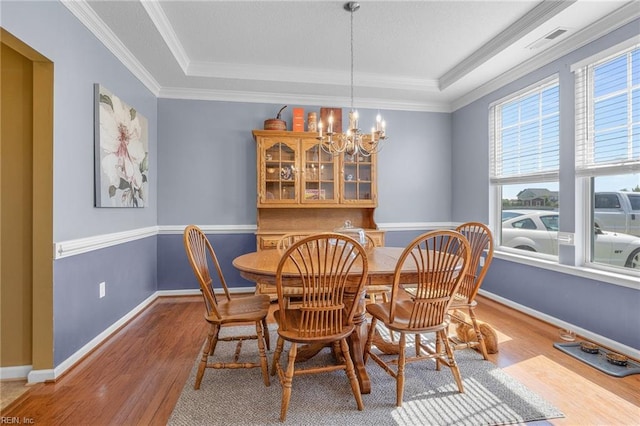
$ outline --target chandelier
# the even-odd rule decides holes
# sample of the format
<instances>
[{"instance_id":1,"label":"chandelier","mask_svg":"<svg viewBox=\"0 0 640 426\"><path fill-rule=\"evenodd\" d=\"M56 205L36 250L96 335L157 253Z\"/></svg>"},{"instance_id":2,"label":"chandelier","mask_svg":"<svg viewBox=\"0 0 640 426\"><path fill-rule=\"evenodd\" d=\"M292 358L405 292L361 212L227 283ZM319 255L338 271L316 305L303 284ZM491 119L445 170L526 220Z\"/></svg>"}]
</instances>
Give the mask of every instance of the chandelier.
<instances>
[{"instance_id":1,"label":"chandelier","mask_svg":"<svg viewBox=\"0 0 640 426\"><path fill-rule=\"evenodd\" d=\"M318 134L317 138L320 142L321 148L326 152L335 156L343 152L349 155L355 155L356 153L366 156L380 152L387 138L385 131L386 123L379 114L377 114L375 127L371 127L371 133L362 133L358 126L358 122L359 116L357 111L354 107L354 51L353 18L354 14L360 7L359 3L355 2L349 2L344 5L344 9L350 12L350 21L351 71L350 90L351 109L349 113L349 126L346 133L338 133L333 131L333 115L329 116L326 130L323 134L324 125L321 120L318 124Z\"/></svg>"}]
</instances>

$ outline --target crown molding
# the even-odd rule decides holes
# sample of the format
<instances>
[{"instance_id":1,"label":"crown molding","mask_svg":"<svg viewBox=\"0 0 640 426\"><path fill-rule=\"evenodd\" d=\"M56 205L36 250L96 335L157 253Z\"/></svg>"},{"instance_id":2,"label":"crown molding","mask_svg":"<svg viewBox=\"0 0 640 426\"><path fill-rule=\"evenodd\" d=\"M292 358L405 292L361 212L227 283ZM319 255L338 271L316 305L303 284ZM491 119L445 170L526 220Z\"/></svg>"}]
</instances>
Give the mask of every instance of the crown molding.
<instances>
[{"instance_id":1,"label":"crown molding","mask_svg":"<svg viewBox=\"0 0 640 426\"><path fill-rule=\"evenodd\" d=\"M218 78L295 83L321 85L350 86L348 75L343 72L315 69L304 69L293 67L242 65L226 63L191 61L185 75L196 77ZM428 80L410 77L396 77L385 75L369 73L362 73L354 72L355 87L370 87L439 93L438 80Z\"/></svg>"},{"instance_id":2,"label":"crown molding","mask_svg":"<svg viewBox=\"0 0 640 426\"><path fill-rule=\"evenodd\" d=\"M201 89L169 88L162 88L158 96L160 98L236 102L279 104L295 104L320 106L333 105L337 107L350 107L350 99L346 97L338 97L318 95L311 95L265 92L236 91ZM442 112L447 113L451 112L450 105L446 103L377 99L358 98L355 107L360 108L425 112Z\"/></svg>"},{"instance_id":3,"label":"crown molding","mask_svg":"<svg viewBox=\"0 0 640 426\"><path fill-rule=\"evenodd\" d=\"M554 0L545 0L523 16L507 28L444 74L439 80L439 86L441 91L455 83L479 66L487 61L522 37L570 6L578 0L574 0L558 1Z\"/></svg>"},{"instance_id":4,"label":"crown molding","mask_svg":"<svg viewBox=\"0 0 640 426\"><path fill-rule=\"evenodd\" d=\"M141 4L144 8L173 55L176 61L186 75L190 64L190 60L161 6L159 1L155 0L148 0L146 1L141 1Z\"/></svg>"},{"instance_id":5,"label":"crown molding","mask_svg":"<svg viewBox=\"0 0 640 426\"><path fill-rule=\"evenodd\" d=\"M62 4L66 6L71 12L95 37L125 65L153 94L157 96L160 90L160 85L154 78L125 46L94 11L89 5L86 0L61 0Z\"/></svg>"},{"instance_id":6,"label":"crown molding","mask_svg":"<svg viewBox=\"0 0 640 426\"><path fill-rule=\"evenodd\" d=\"M584 46L640 17L640 9L637 1L630 1L615 11L586 28L578 32L537 55L473 90L452 102L450 110L455 111L530 73Z\"/></svg>"}]
</instances>

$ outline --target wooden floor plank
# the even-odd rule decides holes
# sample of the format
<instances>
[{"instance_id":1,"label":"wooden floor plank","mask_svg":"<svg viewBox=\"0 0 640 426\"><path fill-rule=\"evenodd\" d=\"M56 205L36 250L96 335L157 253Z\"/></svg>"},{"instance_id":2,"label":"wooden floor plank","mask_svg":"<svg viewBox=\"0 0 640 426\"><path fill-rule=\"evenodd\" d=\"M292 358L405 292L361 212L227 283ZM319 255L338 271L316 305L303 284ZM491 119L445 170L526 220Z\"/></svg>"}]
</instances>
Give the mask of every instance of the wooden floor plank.
<instances>
[{"instance_id":1,"label":"wooden floor plank","mask_svg":"<svg viewBox=\"0 0 640 426\"><path fill-rule=\"evenodd\" d=\"M207 325L203 319L203 307L200 297L162 297L131 321L116 334L78 364L55 383L32 385L25 395L1 412L2 416L32 418L36 424L57 425L65 424L120 425L165 425L193 366L206 334ZM477 316L497 329L500 352L489 356L492 361L564 412L567 418L549 420L552 425L640 425L640 374L617 378L605 374L553 348L553 343L559 339L557 328L480 296Z\"/></svg>"}]
</instances>

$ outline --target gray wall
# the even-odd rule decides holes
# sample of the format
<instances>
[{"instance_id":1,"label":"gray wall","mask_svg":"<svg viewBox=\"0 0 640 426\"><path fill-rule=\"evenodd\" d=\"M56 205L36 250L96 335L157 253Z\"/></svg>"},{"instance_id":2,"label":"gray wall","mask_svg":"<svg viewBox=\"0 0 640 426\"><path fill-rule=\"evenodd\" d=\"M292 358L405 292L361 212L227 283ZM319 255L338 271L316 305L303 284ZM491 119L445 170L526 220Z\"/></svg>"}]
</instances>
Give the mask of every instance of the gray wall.
<instances>
[{"instance_id":1,"label":"gray wall","mask_svg":"<svg viewBox=\"0 0 640 426\"><path fill-rule=\"evenodd\" d=\"M488 222L489 178L489 164L488 115L490 103L556 73L560 81L560 139L561 151L560 158L562 171L560 177L560 231L574 232L575 205L574 146L574 78L569 68L572 64L638 34L640 29L640 21L637 20L519 79L457 111L453 115L453 216L454 221L478 220ZM624 287L514 263L506 260L495 259L483 283L483 289L520 304L601 335L634 348L640 348L640 316L637 309L640 304L640 291ZM573 265L573 247L563 247L561 263Z\"/></svg>"},{"instance_id":2,"label":"gray wall","mask_svg":"<svg viewBox=\"0 0 640 426\"><path fill-rule=\"evenodd\" d=\"M58 365L129 312L156 291L157 274L155 266L157 259L157 240L155 236L93 251L81 255L60 259L55 262L54 279L54 365ZM106 297L99 298L98 282L106 281Z\"/></svg>"},{"instance_id":3,"label":"gray wall","mask_svg":"<svg viewBox=\"0 0 640 426\"><path fill-rule=\"evenodd\" d=\"M158 168L161 172L158 189L158 224L163 225L209 224L224 225L256 225L256 145L251 133L252 129L262 129L264 120L274 116L282 105L165 99L158 99ZM379 207L376 211L376 222L441 222L451 220L451 115L442 113L381 111L388 123L389 140L378 160L379 168L378 183ZM361 124L374 123L377 111L360 109ZM291 128L289 107L282 116ZM319 111L319 107L303 106L306 112ZM342 108L345 115L348 108Z\"/></svg>"}]
</instances>

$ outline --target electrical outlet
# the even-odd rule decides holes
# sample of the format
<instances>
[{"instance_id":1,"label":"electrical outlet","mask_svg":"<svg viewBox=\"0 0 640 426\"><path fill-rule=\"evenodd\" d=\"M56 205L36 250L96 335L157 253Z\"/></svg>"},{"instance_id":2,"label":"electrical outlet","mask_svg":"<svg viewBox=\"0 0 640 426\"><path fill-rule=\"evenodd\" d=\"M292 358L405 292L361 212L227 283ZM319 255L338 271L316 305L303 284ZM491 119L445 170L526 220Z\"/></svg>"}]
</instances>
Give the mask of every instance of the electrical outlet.
<instances>
[{"instance_id":1,"label":"electrical outlet","mask_svg":"<svg viewBox=\"0 0 640 426\"><path fill-rule=\"evenodd\" d=\"M105 297L106 293L106 282L101 282L99 285L99 298L101 298Z\"/></svg>"}]
</instances>

